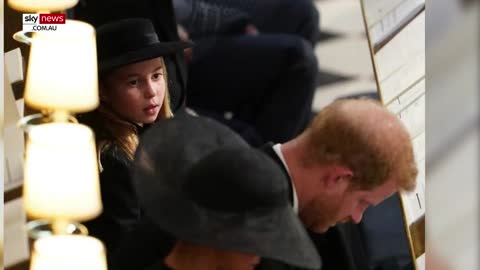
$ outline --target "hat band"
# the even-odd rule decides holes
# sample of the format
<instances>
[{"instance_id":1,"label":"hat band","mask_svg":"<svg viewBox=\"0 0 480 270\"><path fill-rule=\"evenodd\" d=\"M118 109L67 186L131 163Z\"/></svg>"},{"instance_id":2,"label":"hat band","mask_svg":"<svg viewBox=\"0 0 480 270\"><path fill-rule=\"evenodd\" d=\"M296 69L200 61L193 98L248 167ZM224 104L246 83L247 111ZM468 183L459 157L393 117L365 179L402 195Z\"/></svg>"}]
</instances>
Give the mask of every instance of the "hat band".
<instances>
[{"instance_id":1,"label":"hat band","mask_svg":"<svg viewBox=\"0 0 480 270\"><path fill-rule=\"evenodd\" d=\"M147 45L151 45L159 42L158 36L154 33L148 33L150 34L145 34L135 38L137 44ZM130 43L131 41L131 36L129 39ZM128 42L127 43L128 45Z\"/></svg>"},{"instance_id":2,"label":"hat band","mask_svg":"<svg viewBox=\"0 0 480 270\"><path fill-rule=\"evenodd\" d=\"M111 46L104 48L98 47L98 55L103 57L101 58L107 59L119 56L129 52L134 51L160 43L158 36L154 33L147 33L149 34L137 35L126 35L118 36L114 38L116 44L115 46ZM103 59L98 59L100 61Z\"/></svg>"}]
</instances>

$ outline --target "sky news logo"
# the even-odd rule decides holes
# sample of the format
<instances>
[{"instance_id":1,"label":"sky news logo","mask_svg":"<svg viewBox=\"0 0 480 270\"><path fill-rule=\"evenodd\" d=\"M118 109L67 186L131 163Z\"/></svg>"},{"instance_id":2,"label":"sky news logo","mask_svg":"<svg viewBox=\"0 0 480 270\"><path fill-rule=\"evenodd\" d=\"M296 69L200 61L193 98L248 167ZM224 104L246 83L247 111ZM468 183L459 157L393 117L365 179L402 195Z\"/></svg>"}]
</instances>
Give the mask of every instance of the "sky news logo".
<instances>
[{"instance_id":1,"label":"sky news logo","mask_svg":"<svg viewBox=\"0 0 480 270\"><path fill-rule=\"evenodd\" d=\"M63 26L66 22L66 14L23 14L22 19L23 31L32 32L48 32L57 31L58 28Z\"/></svg>"}]
</instances>

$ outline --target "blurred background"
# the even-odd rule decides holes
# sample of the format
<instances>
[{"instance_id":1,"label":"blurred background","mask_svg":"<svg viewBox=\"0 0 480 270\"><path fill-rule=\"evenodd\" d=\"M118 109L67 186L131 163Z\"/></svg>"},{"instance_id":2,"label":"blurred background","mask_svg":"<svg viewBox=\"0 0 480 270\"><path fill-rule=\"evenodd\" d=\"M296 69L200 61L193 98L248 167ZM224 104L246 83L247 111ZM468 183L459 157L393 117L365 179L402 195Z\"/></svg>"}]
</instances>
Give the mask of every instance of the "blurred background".
<instances>
[{"instance_id":1,"label":"blurred background","mask_svg":"<svg viewBox=\"0 0 480 270\"><path fill-rule=\"evenodd\" d=\"M376 95L376 86L367 37L363 19L360 0L316 0L315 4L320 14L320 30L321 28L320 40L315 48L315 52L319 62L319 73L317 86L312 107L313 111L318 111L334 100L345 96L368 95Z\"/></svg>"},{"instance_id":2,"label":"blurred background","mask_svg":"<svg viewBox=\"0 0 480 270\"><path fill-rule=\"evenodd\" d=\"M479 269L478 256L479 229L478 180L478 159L479 147L478 143L479 119L478 103L479 99L479 71L478 67L479 53L479 1L443 0L427 0L426 37L426 46L427 102L426 106L427 132L426 146L427 156L426 162L427 176L427 269Z\"/></svg>"}]
</instances>

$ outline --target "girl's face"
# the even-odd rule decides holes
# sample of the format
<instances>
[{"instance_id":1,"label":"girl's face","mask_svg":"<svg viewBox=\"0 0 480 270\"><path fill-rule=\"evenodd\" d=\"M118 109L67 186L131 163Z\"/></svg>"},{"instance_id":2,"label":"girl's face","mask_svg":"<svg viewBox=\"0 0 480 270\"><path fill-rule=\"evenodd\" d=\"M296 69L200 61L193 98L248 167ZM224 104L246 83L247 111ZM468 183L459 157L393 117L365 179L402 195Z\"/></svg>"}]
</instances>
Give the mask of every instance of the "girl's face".
<instances>
[{"instance_id":1,"label":"girl's face","mask_svg":"<svg viewBox=\"0 0 480 270\"><path fill-rule=\"evenodd\" d=\"M152 123L156 120L164 102L166 89L165 73L163 61L161 57L156 58L120 67L111 72L101 81L100 88L100 93L102 101L108 104L117 113L126 119L134 123L142 125Z\"/></svg>"}]
</instances>

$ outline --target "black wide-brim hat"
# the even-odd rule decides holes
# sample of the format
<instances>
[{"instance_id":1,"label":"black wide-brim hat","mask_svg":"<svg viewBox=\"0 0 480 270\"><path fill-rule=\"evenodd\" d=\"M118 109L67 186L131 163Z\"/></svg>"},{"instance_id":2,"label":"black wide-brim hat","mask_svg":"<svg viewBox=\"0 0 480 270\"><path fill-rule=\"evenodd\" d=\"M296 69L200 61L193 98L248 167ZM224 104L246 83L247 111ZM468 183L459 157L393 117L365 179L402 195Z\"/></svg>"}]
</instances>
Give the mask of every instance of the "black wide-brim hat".
<instances>
[{"instance_id":1,"label":"black wide-brim hat","mask_svg":"<svg viewBox=\"0 0 480 270\"><path fill-rule=\"evenodd\" d=\"M129 18L108 23L98 27L96 31L98 70L101 75L115 68L161 56L165 56L173 54L193 46L193 43L180 41L176 42L166 42L160 41L151 21L144 18Z\"/></svg>"},{"instance_id":2,"label":"black wide-brim hat","mask_svg":"<svg viewBox=\"0 0 480 270\"><path fill-rule=\"evenodd\" d=\"M134 181L140 203L146 214L161 229L180 239L194 243L219 249L243 252L277 260L296 266L313 269L319 269L321 265L319 256L301 222L293 211L288 199L287 179L280 167L269 157L259 151L249 147L240 137L228 128L211 119L182 114L175 117L157 122L142 135L135 158Z\"/></svg>"}]
</instances>

